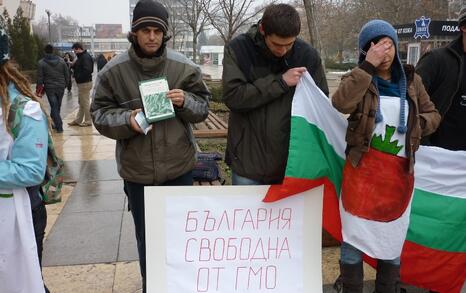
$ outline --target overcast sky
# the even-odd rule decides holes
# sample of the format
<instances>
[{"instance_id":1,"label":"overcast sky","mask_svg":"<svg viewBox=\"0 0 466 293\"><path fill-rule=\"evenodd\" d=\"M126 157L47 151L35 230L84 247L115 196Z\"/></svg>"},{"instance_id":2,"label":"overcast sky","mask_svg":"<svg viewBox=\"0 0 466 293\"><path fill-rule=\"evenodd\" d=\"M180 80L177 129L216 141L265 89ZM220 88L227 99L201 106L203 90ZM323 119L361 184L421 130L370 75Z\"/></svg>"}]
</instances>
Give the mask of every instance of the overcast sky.
<instances>
[{"instance_id":1,"label":"overcast sky","mask_svg":"<svg viewBox=\"0 0 466 293\"><path fill-rule=\"evenodd\" d=\"M45 9L51 10L51 14L61 14L64 16L69 16L77 20L80 25L88 25L108 23L111 24L122 24L124 33L129 30L129 0L50 0L35 0L32 2L36 3L36 11L34 21L38 21L44 16L46 17Z\"/></svg>"},{"instance_id":2,"label":"overcast sky","mask_svg":"<svg viewBox=\"0 0 466 293\"><path fill-rule=\"evenodd\" d=\"M123 32L129 31L129 0L32 0L36 5L35 22L38 22L42 17L46 17L45 9L51 10L51 14L60 14L64 16L69 16L78 21L80 25L90 26L96 24L123 24ZM257 4L266 2L271 0L256 0ZM279 2L287 2L287 0L282 0Z\"/></svg>"}]
</instances>

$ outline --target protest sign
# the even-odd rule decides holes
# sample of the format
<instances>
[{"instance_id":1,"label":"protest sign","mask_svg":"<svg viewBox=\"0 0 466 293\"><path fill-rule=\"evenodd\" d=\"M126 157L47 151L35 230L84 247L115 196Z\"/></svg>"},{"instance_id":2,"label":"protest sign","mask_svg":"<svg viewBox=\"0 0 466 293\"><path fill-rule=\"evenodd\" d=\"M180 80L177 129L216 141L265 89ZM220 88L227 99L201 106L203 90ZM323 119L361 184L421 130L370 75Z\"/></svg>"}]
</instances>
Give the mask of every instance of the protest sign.
<instances>
[{"instance_id":1,"label":"protest sign","mask_svg":"<svg viewBox=\"0 0 466 293\"><path fill-rule=\"evenodd\" d=\"M317 188L275 203L267 203L261 202L270 186L213 186L211 187L148 187L145 192L147 283L148 292L177 293L208 292L219 292L223 293L246 292L259 293L263 292L278 293L322 292L321 250L322 188Z\"/></svg>"}]
</instances>

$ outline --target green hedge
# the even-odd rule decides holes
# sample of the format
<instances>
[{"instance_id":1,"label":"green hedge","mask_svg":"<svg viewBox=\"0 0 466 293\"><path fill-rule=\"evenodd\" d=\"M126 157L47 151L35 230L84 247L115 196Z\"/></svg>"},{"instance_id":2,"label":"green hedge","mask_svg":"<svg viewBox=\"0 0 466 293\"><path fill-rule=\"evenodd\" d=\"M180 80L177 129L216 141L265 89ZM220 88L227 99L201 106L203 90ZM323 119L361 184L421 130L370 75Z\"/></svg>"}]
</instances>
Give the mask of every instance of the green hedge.
<instances>
[{"instance_id":1,"label":"green hedge","mask_svg":"<svg viewBox=\"0 0 466 293\"><path fill-rule=\"evenodd\" d=\"M221 82L217 81L206 81L206 83L208 87L212 94L212 96L211 100L215 102L223 102L222 95L223 95L222 84Z\"/></svg>"},{"instance_id":2,"label":"green hedge","mask_svg":"<svg viewBox=\"0 0 466 293\"><path fill-rule=\"evenodd\" d=\"M212 96L211 100L217 102L221 102L223 101L222 97L223 93L222 87L220 86L216 87L211 87L210 90L212 94Z\"/></svg>"},{"instance_id":3,"label":"green hedge","mask_svg":"<svg viewBox=\"0 0 466 293\"><path fill-rule=\"evenodd\" d=\"M345 71L350 70L357 66L357 64L353 63L340 63L336 62L332 59L325 59L325 65L327 69L340 70L341 70Z\"/></svg>"}]
</instances>

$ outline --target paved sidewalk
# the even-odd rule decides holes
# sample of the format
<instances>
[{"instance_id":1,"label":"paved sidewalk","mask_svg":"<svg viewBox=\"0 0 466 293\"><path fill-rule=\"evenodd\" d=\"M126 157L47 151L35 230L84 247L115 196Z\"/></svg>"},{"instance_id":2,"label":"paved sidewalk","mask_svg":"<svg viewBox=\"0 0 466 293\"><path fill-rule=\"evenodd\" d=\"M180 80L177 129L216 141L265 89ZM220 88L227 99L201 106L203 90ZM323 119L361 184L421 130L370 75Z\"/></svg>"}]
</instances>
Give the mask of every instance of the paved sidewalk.
<instances>
[{"instance_id":1,"label":"paved sidewalk","mask_svg":"<svg viewBox=\"0 0 466 293\"><path fill-rule=\"evenodd\" d=\"M47 206L48 222L43 261L45 282L52 293L87 293L122 292L129 293L138 292L141 287L134 229L131 215L127 210L127 204L122 182L117 173L115 159L115 142L102 136L92 127L68 127L67 122L73 121L77 98L76 93L67 99L67 103L63 105L64 121L64 133L54 135L55 146L59 154L66 162L66 185L63 191L63 203ZM334 292L331 287L339 272L338 266L339 252L338 248L325 248L323 255L323 272L324 292ZM373 292L374 269L365 266L367 283L364 292ZM409 288L408 293L427 292L414 288Z\"/></svg>"}]
</instances>

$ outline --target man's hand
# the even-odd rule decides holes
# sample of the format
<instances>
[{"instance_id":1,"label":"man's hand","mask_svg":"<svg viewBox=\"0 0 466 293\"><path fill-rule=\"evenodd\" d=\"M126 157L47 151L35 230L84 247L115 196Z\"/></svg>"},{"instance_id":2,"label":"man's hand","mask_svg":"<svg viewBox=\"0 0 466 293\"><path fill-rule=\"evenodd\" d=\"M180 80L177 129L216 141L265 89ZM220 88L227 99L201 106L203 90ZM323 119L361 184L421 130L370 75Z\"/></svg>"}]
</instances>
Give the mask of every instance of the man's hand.
<instances>
[{"instance_id":1,"label":"man's hand","mask_svg":"<svg viewBox=\"0 0 466 293\"><path fill-rule=\"evenodd\" d=\"M371 41L371 46L368 51L366 57L366 61L370 62L373 66L377 68L384 60L390 49L392 45L390 42L380 42L376 44L372 43Z\"/></svg>"},{"instance_id":2,"label":"man's hand","mask_svg":"<svg viewBox=\"0 0 466 293\"><path fill-rule=\"evenodd\" d=\"M295 67L297 68L292 68L290 69L282 75L282 78L285 83L290 87L296 86L299 81L301 77L307 70L305 67Z\"/></svg>"},{"instance_id":3,"label":"man's hand","mask_svg":"<svg viewBox=\"0 0 466 293\"><path fill-rule=\"evenodd\" d=\"M139 108L139 109L134 110L131 112L130 119L130 125L133 130L139 133L144 134L144 132L140 127L138 123L136 122L135 117L137 114L138 113L142 111L143 110Z\"/></svg>"},{"instance_id":4,"label":"man's hand","mask_svg":"<svg viewBox=\"0 0 466 293\"><path fill-rule=\"evenodd\" d=\"M166 96L172 101L173 105L174 105L181 108L183 107L185 99L184 91L180 89L173 89L169 91L168 91Z\"/></svg>"}]
</instances>

